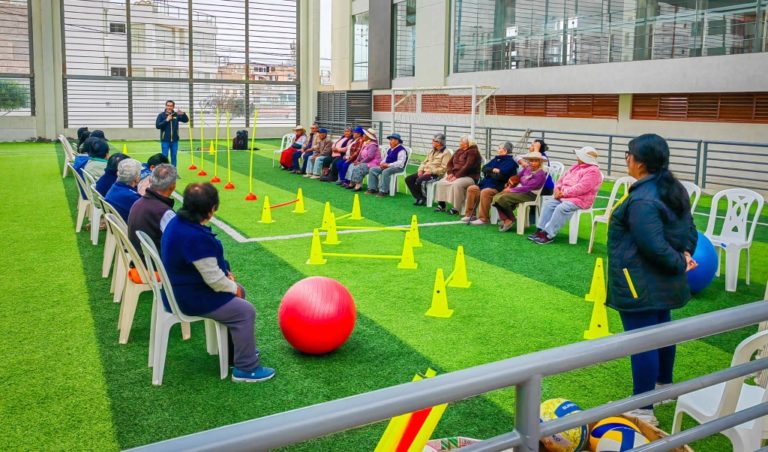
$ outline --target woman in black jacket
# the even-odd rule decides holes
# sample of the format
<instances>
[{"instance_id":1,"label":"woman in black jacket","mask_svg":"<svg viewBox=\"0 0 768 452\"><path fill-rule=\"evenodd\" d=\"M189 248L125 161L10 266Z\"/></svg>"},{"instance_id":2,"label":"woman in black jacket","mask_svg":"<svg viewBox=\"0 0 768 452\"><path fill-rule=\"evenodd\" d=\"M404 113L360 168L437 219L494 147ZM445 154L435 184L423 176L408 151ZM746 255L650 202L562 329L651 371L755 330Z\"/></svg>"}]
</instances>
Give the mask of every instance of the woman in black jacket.
<instances>
[{"instance_id":1,"label":"woman in black jacket","mask_svg":"<svg viewBox=\"0 0 768 452\"><path fill-rule=\"evenodd\" d=\"M619 311L625 331L670 322L670 309L683 307L691 297L685 273L697 266L691 256L696 248L697 234L690 211L689 198L685 189L669 170L669 147L663 138L654 134L646 134L629 141L629 150L626 154L628 174L638 179L614 208L610 220L608 234L608 282L607 305ZM631 356L634 395L652 390L656 386L671 383L676 347L671 346ZM630 413L653 424L656 420L651 405Z\"/></svg>"}]
</instances>

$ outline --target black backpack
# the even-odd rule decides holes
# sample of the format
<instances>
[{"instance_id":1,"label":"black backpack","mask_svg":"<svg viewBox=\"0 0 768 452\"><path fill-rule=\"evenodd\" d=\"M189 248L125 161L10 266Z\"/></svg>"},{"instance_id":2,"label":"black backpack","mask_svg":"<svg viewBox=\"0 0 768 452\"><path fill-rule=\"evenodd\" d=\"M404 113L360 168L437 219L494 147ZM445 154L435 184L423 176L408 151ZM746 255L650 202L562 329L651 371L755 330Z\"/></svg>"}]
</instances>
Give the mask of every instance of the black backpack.
<instances>
[{"instance_id":1,"label":"black backpack","mask_svg":"<svg viewBox=\"0 0 768 452\"><path fill-rule=\"evenodd\" d=\"M233 140L232 147L233 150L248 150L248 134L247 130L241 130L236 132L236 136Z\"/></svg>"}]
</instances>

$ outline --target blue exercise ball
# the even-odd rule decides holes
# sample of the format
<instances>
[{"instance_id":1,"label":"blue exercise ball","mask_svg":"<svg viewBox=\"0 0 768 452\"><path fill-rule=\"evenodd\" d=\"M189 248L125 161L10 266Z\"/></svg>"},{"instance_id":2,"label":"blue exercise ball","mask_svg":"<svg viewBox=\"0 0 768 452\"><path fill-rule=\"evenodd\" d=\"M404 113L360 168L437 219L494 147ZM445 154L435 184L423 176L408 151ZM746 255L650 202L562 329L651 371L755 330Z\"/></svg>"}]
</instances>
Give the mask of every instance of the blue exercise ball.
<instances>
[{"instance_id":1,"label":"blue exercise ball","mask_svg":"<svg viewBox=\"0 0 768 452\"><path fill-rule=\"evenodd\" d=\"M713 280L718 267L718 256L714 247L708 238L700 232L698 232L698 240L695 252L692 257L699 264L695 269L687 273L688 282L691 292L695 294L707 287Z\"/></svg>"}]
</instances>

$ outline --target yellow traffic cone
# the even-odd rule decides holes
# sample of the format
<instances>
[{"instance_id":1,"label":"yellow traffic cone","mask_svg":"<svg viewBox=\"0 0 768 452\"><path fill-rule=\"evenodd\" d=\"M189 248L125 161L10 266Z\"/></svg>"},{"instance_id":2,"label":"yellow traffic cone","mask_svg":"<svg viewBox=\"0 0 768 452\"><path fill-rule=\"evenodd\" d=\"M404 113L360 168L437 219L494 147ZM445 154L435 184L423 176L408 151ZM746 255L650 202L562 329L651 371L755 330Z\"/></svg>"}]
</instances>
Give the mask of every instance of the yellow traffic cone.
<instances>
[{"instance_id":1,"label":"yellow traffic cone","mask_svg":"<svg viewBox=\"0 0 768 452\"><path fill-rule=\"evenodd\" d=\"M415 269L419 266L415 261L413 252L412 243L412 239L410 236L410 232L407 232L404 239L402 257L401 255L401 260L398 265L398 269Z\"/></svg>"},{"instance_id":2,"label":"yellow traffic cone","mask_svg":"<svg viewBox=\"0 0 768 452\"><path fill-rule=\"evenodd\" d=\"M604 277L603 262L602 258L597 258L593 274L593 276L589 293L584 296L586 301L593 302L601 300L604 302L607 298L606 289L606 285Z\"/></svg>"},{"instance_id":3,"label":"yellow traffic cone","mask_svg":"<svg viewBox=\"0 0 768 452\"><path fill-rule=\"evenodd\" d=\"M417 216L413 214L411 224L409 232L411 235L412 247L421 247L423 246L420 240Z\"/></svg>"},{"instance_id":4,"label":"yellow traffic cone","mask_svg":"<svg viewBox=\"0 0 768 452\"><path fill-rule=\"evenodd\" d=\"M436 274L433 292L432 303L430 309L424 314L427 316L442 318L448 318L452 316L453 310L448 308L447 292L445 283L443 269L438 267Z\"/></svg>"},{"instance_id":5,"label":"yellow traffic cone","mask_svg":"<svg viewBox=\"0 0 768 452\"><path fill-rule=\"evenodd\" d=\"M306 264L311 265L323 265L327 263L327 260L323 258L322 246L320 240L319 229L315 228L313 231L310 253L310 257L306 262Z\"/></svg>"},{"instance_id":6,"label":"yellow traffic cone","mask_svg":"<svg viewBox=\"0 0 768 452\"><path fill-rule=\"evenodd\" d=\"M605 300L600 301L596 300L593 305L593 309L589 329L585 331L583 337L588 340L595 339L611 335L612 334L609 329L606 306L605 305Z\"/></svg>"},{"instance_id":7,"label":"yellow traffic cone","mask_svg":"<svg viewBox=\"0 0 768 452\"><path fill-rule=\"evenodd\" d=\"M361 208L358 194L355 194L353 200L353 206L351 215L349 219L352 220L360 220L364 219L364 218L361 213Z\"/></svg>"},{"instance_id":8,"label":"yellow traffic cone","mask_svg":"<svg viewBox=\"0 0 768 452\"><path fill-rule=\"evenodd\" d=\"M268 196L265 196L263 205L261 219L257 222L265 224L274 223L271 216L271 209Z\"/></svg>"},{"instance_id":9,"label":"yellow traffic cone","mask_svg":"<svg viewBox=\"0 0 768 452\"><path fill-rule=\"evenodd\" d=\"M213 141L210 142L209 151L209 155L214 155L216 152Z\"/></svg>"},{"instance_id":10,"label":"yellow traffic cone","mask_svg":"<svg viewBox=\"0 0 768 452\"><path fill-rule=\"evenodd\" d=\"M122 149L122 153L126 155L128 155L129 154L127 145L128 144L124 143Z\"/></svg>"},{"instance_id":11,"label":"yellow traffic cone","mask_svg":"<svg viewBox=\"0 0 768 452\"><path fill-rule=\"evenodd\" d=\"M320 229L323 230L327 230L328 226L328 223L331 212L331 207L330 202L326 202L325 204L323 216L321 225Z\"/></svg>"},{"instance_id":12,"label":"yellow traffic cone","mask_svg":"<svg viewBox=\"0 0 768 452\"><path fill-rule=\"evenodd\" d=\"M337 232L335 215L332 212L329 217L328 226L326 237L325 241L322 243L329 245L336 245L340 243Z\"/></svg>"},{"instance_id":13,"label":"yellow traffic cone","mask_svg":"<svg viewBox=\"0 0 768 452\"><path fill-rule=\"evenodd\" d=\"M301 214L306 213L304 202L303 193L301 188L299 188L297 194L297 200L296 205L292 213Z\"/></svg>"},{"instance_id":14,"label":"yellow traffic cone","mask_svg":"<svg viewBox=\"0 0 768 452\"><path fill-rule=\"evenodd\" d=\"M472 285L468 279L463 245L458 245L453 271L447 287L462 288L468 288Z\"/></svg>"}]
</instances>

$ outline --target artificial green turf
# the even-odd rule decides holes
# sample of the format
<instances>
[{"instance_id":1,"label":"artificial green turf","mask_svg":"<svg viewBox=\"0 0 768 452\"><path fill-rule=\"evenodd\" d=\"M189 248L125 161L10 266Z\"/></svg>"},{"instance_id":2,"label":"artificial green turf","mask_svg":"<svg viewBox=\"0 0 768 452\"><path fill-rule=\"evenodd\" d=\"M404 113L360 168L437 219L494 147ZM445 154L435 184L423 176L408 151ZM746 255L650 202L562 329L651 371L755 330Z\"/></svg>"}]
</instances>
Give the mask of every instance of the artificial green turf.
<instances>
[{"instance_id":1,"label":"artificial green turf","mask_svg":"<svg viewBox=\"0 0 768 452\"><path fill-rule=\"evenodd\" d=\"M415 249L418 270L395 270L395 261L356 261L333 258L327 266L307 267L309 238L240 244L220 233L226 254L259 313L257 335L266 365L277 367L277 379L260 385L236 385L217 379L217 359L205 354L201 326L194 325L191 343L182 343L178 329L172 332L163 387L153 388L146 362L150 297L143 295L128 345L118 347L116 327L118 306L111 304L108 281L100 278L102 246L93 247L83 233L78 238L96 336L98 340L119 447L129 447L409 381L413 374L430 366L442 373L580 340L582 331L588 326L591 305L581 299L588 289L595 257L585 254L589 225L583 221L578 246L567 246L564 238L547 247L537 246L514 234L500 234L492 228L457 225L421 228L423 247ZM309 231L318 225L324 201L330 201L339 214L351 209L351 192L272 169L270 143L259 142L255 168L257 203L245 203L249 153L232 153L234 192L221 190L222 202L218 216L246 236L257 237ZM283 340L277 326L276 313L281 295L294 282L313 273L337 278L351 289L358 305L358 325L349 342L334 354L318 358L297 354ZM544 397L568 397L586 408L628 396L632 389L627 358L544 379ZM514 391L508 389L450 405L433 437L457 435L485 438L508 431L513 423ZM728 365L734 346L752 330L747 329L680 345L675 377L681 381ZM753 246L753 285L748 287L741 281L737 294L725 294L720 278L674 316L688 316L762 298L762 287L767 267L762 242ZM473 286L469 289L448 289L449 302L456 312L451 319L441 320L422 316L429 305L435 269L440 266L450 271L458 244L464 244ZM382 199L361 195L365 224L406 224L416 212L421 223L457 219L425 208L414 208L408 195ZM373 448L384 427L382 423L292 447L301 450L364 450ZM402 232L341 234L342 243L326 250L399 254L402 244ZM290 208L273 210L276 223L268 226L257 224L264 195L269 195L272 204L290 199L298 187L303 187L309 213L301 215L290 214ZM157 142L129 143L130 154L142 160L157 151ZM182 151L180 191L187 181L206 180L185 169L190 160ZM721 436L693 445L699 450L722 450L728 447ZM670 428L672 410L668 406L656 410L664 427ZM71 177L64 181L74 213L75 189ZM596 247L596 256L605 256L603 228ZM613 331L621 330L617 315L611 311L609 317ZM211 156L206 155L206 168L212 176ZM220 166L219 176L226 180L226 171Z\"/></svg>"},{"instance_id":2,"label":"artificial green turf","mask_svg":"<svg viewBox=\"0 0 768 452\"><path fill-rule=\"evenodd\" d=\"M2 144L0 148L0 193L5 203L5 213L0 220L0 235L3 290L0 294L3 315L0 319L0 354L4 357L0 372L0 449L7 450L115 450L119 448L115 432L109 398L92 317L70 209L61 181L60 171L53 144L36 145ZM89 234L83 229L80 239Z\"/></svg>"}]
</instances>

